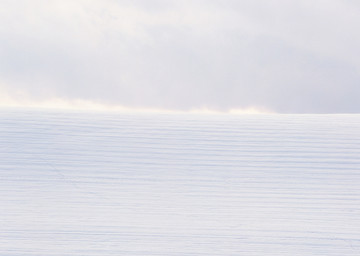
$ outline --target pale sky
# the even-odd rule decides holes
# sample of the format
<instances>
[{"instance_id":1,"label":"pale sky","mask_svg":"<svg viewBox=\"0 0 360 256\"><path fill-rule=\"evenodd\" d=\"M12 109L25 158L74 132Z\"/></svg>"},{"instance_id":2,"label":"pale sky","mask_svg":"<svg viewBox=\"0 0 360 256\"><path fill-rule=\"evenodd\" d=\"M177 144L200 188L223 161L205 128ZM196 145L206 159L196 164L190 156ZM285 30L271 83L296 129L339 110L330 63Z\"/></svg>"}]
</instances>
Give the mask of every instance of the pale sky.
<instances>
[{"instance_id":1,"label":"pale sky","mask_svg":"<svg viewBox=\"0 0 360 256\"><path fill-rule=\"evenodd\" d=\"M0 0L0 100L4 106L9 103L30 104L48 101L85 102L130 108L155 109L185 111L197 109L205 109L225 112L230 110L255 108L281 113L360 113L360 1L344 0L185 0Z\"/></svg>"}]
</instances>

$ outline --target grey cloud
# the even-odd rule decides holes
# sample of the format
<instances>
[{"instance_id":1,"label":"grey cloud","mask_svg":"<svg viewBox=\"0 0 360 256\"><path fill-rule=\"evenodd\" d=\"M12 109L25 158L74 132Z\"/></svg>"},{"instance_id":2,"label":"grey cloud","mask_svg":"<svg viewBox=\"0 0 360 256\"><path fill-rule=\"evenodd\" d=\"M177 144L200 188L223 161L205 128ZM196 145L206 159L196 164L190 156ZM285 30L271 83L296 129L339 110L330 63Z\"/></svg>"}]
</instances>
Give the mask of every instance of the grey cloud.
<instances>
[{"instance_id":1,"label":"grey cloud","mask_svg":"<svg viewBox=\"0 0 360 256\"><path fill-rule=\"evenodd\" d=\"M87 99L102 103L135 107L145 107L181 110L205 107L225 111L231 109L257 106L285 113L305 113L360 112L360 104L356 97L360 94L359 84L360 78L359 73L360 63L357 57L360 36L356 26L360 20L356 15L358 4L333 0L322 6L323 1L214 1L79 1L33 1L19 0L23 5L19 8L9 1L2 2L2 10L8 14L0 17L0 23L8 25L0 27L0 85L11 94L21 89L37 101L57 96L66 99Z\"/></svg>"}]
</instances>

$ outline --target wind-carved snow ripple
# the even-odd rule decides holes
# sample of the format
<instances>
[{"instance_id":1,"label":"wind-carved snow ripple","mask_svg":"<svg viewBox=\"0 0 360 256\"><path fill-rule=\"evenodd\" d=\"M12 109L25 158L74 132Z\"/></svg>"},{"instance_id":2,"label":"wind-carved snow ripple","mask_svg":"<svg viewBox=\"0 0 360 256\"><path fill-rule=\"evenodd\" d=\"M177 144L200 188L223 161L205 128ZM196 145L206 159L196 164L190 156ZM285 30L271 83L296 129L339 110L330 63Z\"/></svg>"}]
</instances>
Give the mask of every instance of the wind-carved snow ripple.
<instances>
[{"instance_id":1,"label":"wind-carved snow ripple","mask_svg":"<svg viewBox=\"0 0 360 256\"><path fill-rule=\"evenodd\" d=\"M194 115L76 113L8 110L0 112L0 208L0 255L14 256L41 255L71 256L102 255L257 255L308 255L332 255L360 255L360 115Z\"/></svg>"}]
</instances>

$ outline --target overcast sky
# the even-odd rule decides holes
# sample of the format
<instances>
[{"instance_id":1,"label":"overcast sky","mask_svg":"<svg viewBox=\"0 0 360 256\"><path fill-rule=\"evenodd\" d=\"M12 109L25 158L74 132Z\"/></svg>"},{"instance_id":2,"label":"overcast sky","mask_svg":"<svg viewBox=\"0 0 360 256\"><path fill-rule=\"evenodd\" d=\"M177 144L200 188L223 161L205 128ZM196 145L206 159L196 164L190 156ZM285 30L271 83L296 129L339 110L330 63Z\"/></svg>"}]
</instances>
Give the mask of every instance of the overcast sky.
<instances>
[{"instance_id":1,"label":"overcast sky","mask_svg":"<svg viewBox=\"0 0 360 256\"><path fill-rule=\"evenodd\" d=\"M172 110L187 110L203 108L220 111L253 107L283 113L329 113L360 112L360 1L342 0L176 0L0 0L0 100L5 100L41 102L46 100L59 99L71 101L80 99L108 105L119 105L132 108L152 108Z\"/></svg>"}]
</instances>

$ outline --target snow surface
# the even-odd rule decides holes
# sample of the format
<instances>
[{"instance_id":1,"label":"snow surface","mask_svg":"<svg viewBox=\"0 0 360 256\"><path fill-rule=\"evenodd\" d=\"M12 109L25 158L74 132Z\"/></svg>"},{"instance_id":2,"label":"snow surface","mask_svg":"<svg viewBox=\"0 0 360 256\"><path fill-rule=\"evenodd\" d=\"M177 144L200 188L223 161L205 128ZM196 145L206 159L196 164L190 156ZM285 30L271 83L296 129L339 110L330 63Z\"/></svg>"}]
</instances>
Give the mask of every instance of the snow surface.
<instances>
[{"instance_id":1,"label":"snow surface","mask_svg":"<svg viewBox=\"0 0 360 256\"><path fill-rule=\"evenodd\" d=\"M243 255L250 256L277 255L328 255L360 255L360 115L213 115L113 114L2 110L0 117L0 255L8 256L97 255Z\"/></svg>"}]
</instances>

